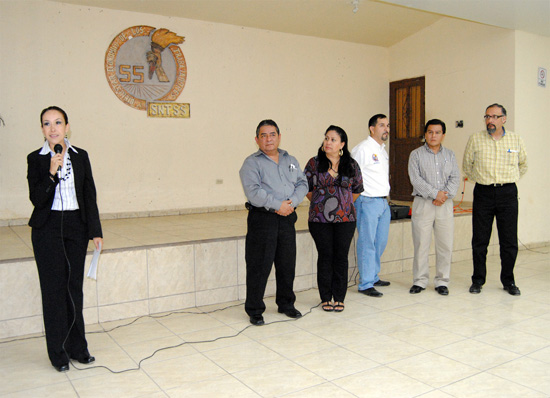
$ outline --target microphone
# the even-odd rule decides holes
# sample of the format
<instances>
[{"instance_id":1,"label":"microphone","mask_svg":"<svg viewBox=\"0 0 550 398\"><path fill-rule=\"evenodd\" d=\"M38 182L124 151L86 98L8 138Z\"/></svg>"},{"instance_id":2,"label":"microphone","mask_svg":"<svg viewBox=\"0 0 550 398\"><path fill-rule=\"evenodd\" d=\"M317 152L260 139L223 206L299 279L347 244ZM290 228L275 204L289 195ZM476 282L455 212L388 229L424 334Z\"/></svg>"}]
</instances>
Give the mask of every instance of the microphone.
<instances>
[{"instance_id":1,"label":"microphone","mask_svg":"<svg viewBox=\"0 0 550 398\"><path fill-rule=\"evenodd\" d=\"M60 154L63 152L63 148L60 144L56 144L54 147L54 150L56 154ZM62 167L61 164L58 168L57 172L58 174L58 178L61 179L61 171Z\"/></svg>"}]
</instances>

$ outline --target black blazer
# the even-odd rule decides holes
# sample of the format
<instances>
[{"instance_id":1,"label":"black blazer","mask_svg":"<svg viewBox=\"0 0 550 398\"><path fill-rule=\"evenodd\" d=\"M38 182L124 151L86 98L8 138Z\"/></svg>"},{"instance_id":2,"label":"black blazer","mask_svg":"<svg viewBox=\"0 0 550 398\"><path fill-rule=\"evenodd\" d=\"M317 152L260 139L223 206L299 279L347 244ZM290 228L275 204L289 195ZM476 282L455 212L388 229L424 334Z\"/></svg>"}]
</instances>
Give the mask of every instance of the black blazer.
<instances>
[{"instance_id":1,"label":"black blazer","mask_svg":"<svg viewBox=\"0 0 550 398\"><path fill-rule=\"evenodd\" d=\"M36 228L42 227L46 222L49 216L53 202L55 193L55 189L59 181L57 174L54 181L51 180L49 172L51 157L49 153L46 155L40 155L41 148L29 154L27 158L28 166L28 172L27 176L29 187L30 199L34 206L33 212L29 221L29 226ZM77 152L69 148L72 168L74 174L76 194L81 216L83 222L87 224L88 236L90 240L96 237L102 237L102 231L96 199L96 191L89 159L87 152L80 148L74 147Z\"/></svg>"}]
</instances>

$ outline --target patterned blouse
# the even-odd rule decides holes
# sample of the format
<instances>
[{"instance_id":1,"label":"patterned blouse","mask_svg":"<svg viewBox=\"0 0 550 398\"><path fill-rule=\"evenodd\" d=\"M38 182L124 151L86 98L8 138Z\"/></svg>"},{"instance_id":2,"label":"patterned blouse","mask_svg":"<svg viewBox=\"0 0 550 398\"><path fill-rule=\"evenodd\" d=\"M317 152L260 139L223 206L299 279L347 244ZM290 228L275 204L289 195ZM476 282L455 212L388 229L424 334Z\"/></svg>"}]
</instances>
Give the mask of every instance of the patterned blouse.
<instances>
[{"instance_id":1,"label":"patterned blouse","mask_svg":"<svg viewBox=\"0 0 550 398\"><path fill-rule=\"evenodd\" d=\"M308 162L304 170L304 172L308 180L309 190L312 194L309 212L308 222L332 223L341 222L356 222L356 211L353 202L353 198L352 194L358 194L364 191L361 171L359 166L355 160L351 159L353 173L353 177L339 176L335 178L331 176L329 172L322 172L318 171L319 164L318 157L313 157Z\"/></svg>"}]
</instances>

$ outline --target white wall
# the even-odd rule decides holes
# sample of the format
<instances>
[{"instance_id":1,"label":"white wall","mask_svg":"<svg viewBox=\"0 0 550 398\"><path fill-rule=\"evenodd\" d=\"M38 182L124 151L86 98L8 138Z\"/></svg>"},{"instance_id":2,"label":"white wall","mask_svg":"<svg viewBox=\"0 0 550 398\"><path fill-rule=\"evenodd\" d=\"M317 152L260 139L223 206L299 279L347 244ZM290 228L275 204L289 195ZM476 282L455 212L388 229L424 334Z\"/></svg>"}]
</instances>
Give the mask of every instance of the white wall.
<instances>
[{"instance_id":1,"label":"white wall","mask_svg":"<svg viewBox=\"0 0 550 398\"><path fill-rule=\"evenodd\" d=\"M548 198L550 187L546 163L550 137L542 126L547 124L546 117L550 110L550 87L543 89L536 85L537 67L542 66L550 70L550 38L498 28L470 22L445 18L406 39L390 48L390 81L420 76L426 76L426 119L439 118L447 123L447 132L444 144L454 150L461 169L464 150L469 136L485 127L482 117L487 105L497 102L507 107L508 115L506 127L521 134L526 143L529 162L529 172L518 182L520 200L519 239L524 243L549 242L550 232L543 221L549 219ZM471 202L474 184L467 182L463 200ZM464 129L455 128L455 120L464 120Z\"/></svg>"},{"instance_id":2,"label":"white wall","mask_svg":"<svg viewBox=\"0 0 550 398\"><path fill-rule=\"evenodd\" d=\"M86 149L90 154L99 196L100 213L105 214L240 205L246 201L237 175L243 159L257 149L254 141L255 127L261 119L272 118L280 125L282 136L281 147L296 155L302 166L315 154L327 125L338 124L348 132L352 147L366 136L368 117L388 110L388 50L383 48L191 20L63 4L41 0L19 1L0 1L0 45L2 56L0 79L0 112L7 125L0 128L3 140L0 152L0 220L26 219L32 211L26 179L26 155L43 145L38 116L42 108L55 104L68 111L72 131L71 142ZM104 71L105 51L116 34L135 24L167 28L186 38L181 47L189 67L187 83L177 102L189 102L191 109L191 119L148 119L145 112L136 110L122 103L109 88ZM217 186L216 179L223 179L223 184Z\"/></svg>"},{"instance_id":3,"label":"white wall","mask_svg":"<svg viewBox=\"0 0 550 398\"><path fill-rule=\"evenodd\" d=\"M548 131L548 118L550 114L550 83L544 88L537 85L537 75L539 66L550 70L550 38L522 32L515 31L515 49L516 53L515 68L515 130L522 135L526 145L529 165L528 171L518 184L520 201L520 222L519 237L524 244L534 242L549 242L550 234L547 223L550 219L550 188L549 163L550 135Z\"/></svg>"}]
</instances>

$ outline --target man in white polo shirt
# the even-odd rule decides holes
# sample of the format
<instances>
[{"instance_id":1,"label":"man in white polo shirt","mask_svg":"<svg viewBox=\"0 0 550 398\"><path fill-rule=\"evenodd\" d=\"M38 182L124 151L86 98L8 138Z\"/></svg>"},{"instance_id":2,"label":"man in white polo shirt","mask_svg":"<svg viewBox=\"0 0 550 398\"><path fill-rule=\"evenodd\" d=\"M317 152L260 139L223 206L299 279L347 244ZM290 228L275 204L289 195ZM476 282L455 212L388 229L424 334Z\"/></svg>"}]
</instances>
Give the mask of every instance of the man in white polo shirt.
<instances>
[{"instance_id":1,"label":"man in white polo shirt","mask_svg":"<svg viewBox=\"0 0 550 398\"><path fill-rule=\"evenodd\" d=\"M375 286L388 286L391 282L379 280L381 257L385 249L388 239L391 214L387 199L390 191L389 178L389 159L384 143L389 139L389 120L384 114L376 114L369 121L370 136L353 148L351 155L358 163L362 172L364 190L356 201L358 239L357 248L358 267L360 278L358 289L360 293L373 297L382 297L382 293L375 289Z\"/></svg>"}]
</instances>

